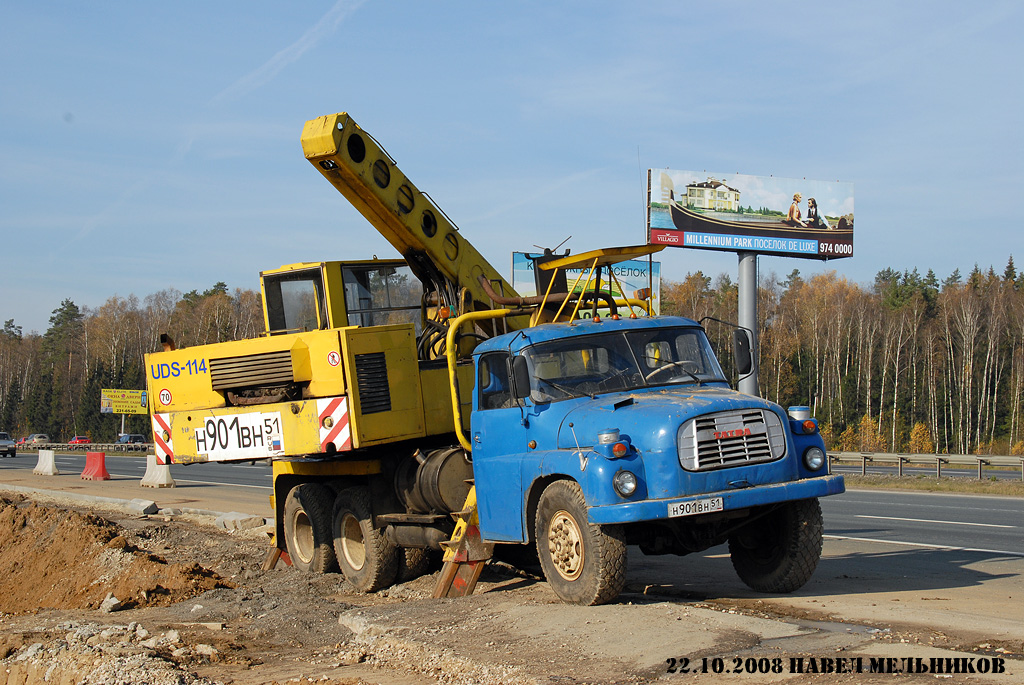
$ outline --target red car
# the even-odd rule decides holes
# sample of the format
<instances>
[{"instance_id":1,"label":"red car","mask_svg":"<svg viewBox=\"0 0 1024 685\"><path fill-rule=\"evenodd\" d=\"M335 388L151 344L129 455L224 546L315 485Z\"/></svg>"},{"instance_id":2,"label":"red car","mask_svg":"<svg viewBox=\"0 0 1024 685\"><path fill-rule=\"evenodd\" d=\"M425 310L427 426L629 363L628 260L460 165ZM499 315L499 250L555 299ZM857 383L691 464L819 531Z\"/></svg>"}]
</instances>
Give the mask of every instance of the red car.
<instances>
[{"instance_id":1,"label":"red car","mask_svg":"<svg viewBox=\"0 0 1024 685\"><path fill-rule=\"evenodd\" d=\"M91 443L91 441L88 437L84 436L75 436L67 442L70 445L82 445Z\"/></svg>"}]
</instances>

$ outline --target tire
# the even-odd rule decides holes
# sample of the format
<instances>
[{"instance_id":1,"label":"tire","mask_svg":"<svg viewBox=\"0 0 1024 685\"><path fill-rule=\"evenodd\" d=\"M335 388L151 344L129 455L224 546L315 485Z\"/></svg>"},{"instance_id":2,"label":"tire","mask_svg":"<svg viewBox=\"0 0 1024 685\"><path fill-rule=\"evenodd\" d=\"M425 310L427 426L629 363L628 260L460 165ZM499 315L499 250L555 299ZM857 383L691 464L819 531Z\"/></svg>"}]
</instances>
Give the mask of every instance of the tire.
<instances>
[{"instance_id":1,"label":"tire","mask_svg":"<svg viewBox=\"0 0 1024 685\"><path fill-rule=\"evenodd\" d=\"M332 529L335 554L341 570L348 582L361 592L374 592L393 585L398 571L400 551L387 537L383 529L373 528L372 511L368 495L364 488L352 487L338 493L334 508Z\"/></svg>"},{"instance_id":2,"label":"tire","mask_svg":"<svg viewBox=\"0 0 1024 685\"><path fill-rule=\"evenodd\" d=\"M538 554L545 577L555 593L563 602L580 605L596 605L610 602L618 596L625 584L627 551L622 527L615 525L600 526L588 523L585 499L579 485L575 481L561 480L553 483L544 490L538 504L535 527Z\"/></svg>"},{"instance_id":3,"label":"tire","mask_svg":"<svg viewBox=\"0 0 1024 685\"><path fill-rule=\"evenodd\" d=\"M816 498L786 503L740 529L728 538L729 547L732 563L740 579L751 588L759 592L788 593L797 590L807 582L815 570L821 555L823 523L820 505Z\"/></svg>"},{"instance_id":4,"label":"tire","mask_svg":"<svg viewBox=\"0 0 1024 685\"><path fill-rule=\"evenodd\" d=\"M417 548L403 548L398 550L397 559L397 567L396 582L399 583L410 581L423 575L428 571L430 564L430 560L427 549Z\"/></svg>"},{"instance_id":5,"label":"tire","mask_svg":"<svg viewBox=\"0 0 1024 685\"><path fill-rule=\"evenodd\" d=\"M293 488L287 496L284 513L284 528L285 542L293 565L300 570L317 573L337 572L338 568L333 546L331 530L333 493L329 488L318 483L303 483Z\"/></svg>"}]
</instances>

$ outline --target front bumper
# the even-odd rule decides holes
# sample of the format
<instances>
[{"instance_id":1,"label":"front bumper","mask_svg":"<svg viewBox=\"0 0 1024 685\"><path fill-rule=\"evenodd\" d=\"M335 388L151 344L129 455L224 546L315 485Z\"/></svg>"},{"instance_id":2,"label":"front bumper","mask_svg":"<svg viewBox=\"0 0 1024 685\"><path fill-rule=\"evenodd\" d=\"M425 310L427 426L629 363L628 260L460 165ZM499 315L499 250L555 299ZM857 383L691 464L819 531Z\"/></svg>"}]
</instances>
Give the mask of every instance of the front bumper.
<instances>
[{"instance_id":1,"label":"front bumper","mask_svg":"<svg viewBox=\"0 0 1024 685\"><path fill-rule=\"evenodd\" d=\"M795 481L768 485L762 485L744 489L705 493L685 497L620 503L609 505L588 507L588 517L591 524L607 524L630 523L667 519L670 505L715 497L723 497L725 511L743 509L758 506L839 494L846 490L842 475L830 475Z\"/></svg>"}]
</instances>

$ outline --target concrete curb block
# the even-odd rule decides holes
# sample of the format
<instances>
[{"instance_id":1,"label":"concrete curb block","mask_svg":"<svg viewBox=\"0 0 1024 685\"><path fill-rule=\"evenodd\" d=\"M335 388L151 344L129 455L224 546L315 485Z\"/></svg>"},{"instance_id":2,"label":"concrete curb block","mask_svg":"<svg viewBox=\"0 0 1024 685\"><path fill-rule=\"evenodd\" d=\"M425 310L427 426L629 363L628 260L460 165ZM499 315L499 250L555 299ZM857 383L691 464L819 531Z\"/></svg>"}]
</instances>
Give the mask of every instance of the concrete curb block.
<instances>
[{"instance_id":1,"label":"concrete curb block","mask_svg":"<svg viewBox=\"0 0 1024 685\"><path fill-rule=\"evenodd\" d=\"M221 515L216 519L215 524L219 527L229 530L246 530L259 527L266 524L266 520L262 517L236 512L231 512Z\"/></svg>"},{"instance_id":2,"label":"concrete curb block","mask_svg":"<svg viewBox=\"0 0 1024 685\"><path fill-rule=\"evenodd\" d=\"M147 464L146 471L141 481L141 486L156 488L175 487L176 484L171 475L169 464L161 463L159 459L156 455L146 455Z\"/></svg>"},{"instance_id":3,"label":"concrete curb block","mask_svg":"<svg viewBox=\"0 0 1024 685\"><path fill-rule=\"evenodd\" d=\"M11 491L26 494L39 494L54 498L63 498L88 503L107 504L116 505L128 509L132 507L132 500L74 493L1 483L0 484L0 491ZM215 518L228 515L224 512L193 508L183 507L175 508L179 513L204 516ZM264 520L257 515L248 514L244 516L250 516Z\"/></svg>"},{"instance_id":4,"label":"concrete curb block","mask_svg":"<svg viewBox=\"0 0 1024 685\"><path fill-rule=\"evenodd\" d=\"M158 505L153 501L141 499L131 499L128 505L129 509L138 513L147 515L156 514L159 510Z\"/></svg>"},{"instance_id":5,"label":"concrete curb block","mask_svg":"<svg viewBox=\"0 0 1024 685\"><path fill-rule=\"evenodd\" d=\"M54 450L39 450L37 466L33 469L33 473L37 475L47 475L52 476L60 473L55 464L54 454Z\"/></svg>"}]
</instances>

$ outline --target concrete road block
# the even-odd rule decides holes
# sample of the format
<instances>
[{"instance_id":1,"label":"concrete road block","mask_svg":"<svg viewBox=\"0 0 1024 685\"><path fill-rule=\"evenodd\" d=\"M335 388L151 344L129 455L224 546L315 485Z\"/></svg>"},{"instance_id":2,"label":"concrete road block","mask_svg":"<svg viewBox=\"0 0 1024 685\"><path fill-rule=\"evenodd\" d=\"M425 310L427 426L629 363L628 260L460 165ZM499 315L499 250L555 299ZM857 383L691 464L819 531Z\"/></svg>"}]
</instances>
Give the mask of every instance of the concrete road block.
<instances>
[{"instance_id":1,"label":"concrete road block","mask_svg":"<svg viewBox=\"0 0 1024 685\"><path fill-rule=\"evenodd\" d=\"M142 487L164 488L169 487L175 487L176 484L171 475L169 469L169 464L161 462L160 458L155 455L147 455L147 468L141 483Z\"/></svg>"},{"instance_id":2,"label":"concrete road block","mask_svg":"<svg viewBox=\"0 0 1024 685\"><path fill-rule=\"evenodd\" d=\"M110 480L111 478L105 467L105 452L87 452L86 459L86 465L81 475L81 479L88 480Z\"/></svg>"},{"instance_id":3,"label":"concrete road block","mask_svg":"<svg viewBox=\"0 0 1024 685\"><path fill-rule=\"evenodd\" d=\"M54 454L54 450L39 450L38 455L38 461L36 466L32 472L37 475L59 475L59 471L55 465Z\"/></svg>"}]
</instances>

